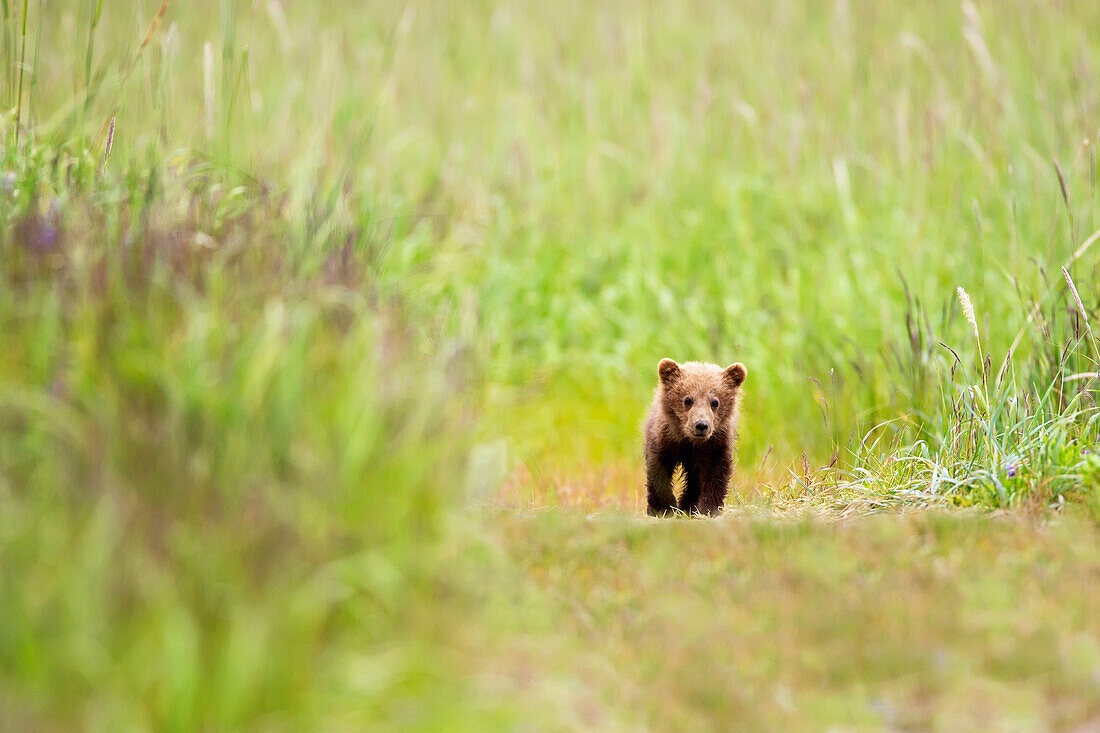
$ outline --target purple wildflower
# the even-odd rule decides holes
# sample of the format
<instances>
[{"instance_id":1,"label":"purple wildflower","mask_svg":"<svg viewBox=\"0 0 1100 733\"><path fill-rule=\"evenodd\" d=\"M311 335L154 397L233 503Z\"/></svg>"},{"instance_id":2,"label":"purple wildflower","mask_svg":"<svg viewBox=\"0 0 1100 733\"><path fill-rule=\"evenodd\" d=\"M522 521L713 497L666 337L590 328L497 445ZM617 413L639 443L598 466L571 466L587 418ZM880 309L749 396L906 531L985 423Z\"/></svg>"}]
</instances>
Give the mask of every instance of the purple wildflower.
<instances>
[{"instance_id":1,"label":"purple wildflower","mask_svg":"<svg viewBox=\"0 0 1100 733\"><path fill-rule=\"evenodd\" d=\"M33 252L42 253L52 252L57 246L60 236L60 204L55 198L46 212L39 212L36 205L32 205L32 209L17 226L26 247Z\"/></svg>"},{"instance_id":2,"label":"purple wildflower","mask_svg":"<svg viewBox=\"0 0 1100 733\"><path fill-rule=\"evenodd\" d=\"M52 251L57 244L59 236L59 230L57 226L47 220L39 220L34 228L28 242L28 246L34 251L43 252Z\"/></svg>"}]
</instances>

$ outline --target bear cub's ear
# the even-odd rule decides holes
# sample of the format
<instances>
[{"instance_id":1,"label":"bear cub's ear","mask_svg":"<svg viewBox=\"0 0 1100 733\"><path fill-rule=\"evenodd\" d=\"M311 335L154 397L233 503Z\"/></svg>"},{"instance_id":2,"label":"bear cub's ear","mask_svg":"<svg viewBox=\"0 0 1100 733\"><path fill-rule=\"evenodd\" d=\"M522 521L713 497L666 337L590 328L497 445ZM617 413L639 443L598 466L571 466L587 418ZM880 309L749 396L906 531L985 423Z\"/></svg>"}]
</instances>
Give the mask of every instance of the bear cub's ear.
<instances>
[{"instance_id":1,"label":"bear cub's ear","mask_svg":"<svg viewBox=\"0 0 1100 733\"><path fill-rule=\"evenodd\" d=\"M725 369L723 373L725 378L731 387L736 388L742 384L747 375L747 371L744 365L739 362L736 362Z\"/></svg>"},{"instance_id":2,"label":"bear cub's ear","mask_svg":"<svg viewBox=\"0 0 1100 733\"><path fill-rule=\"evenodd\" d=\"M661 382L667 384L672 384L679 378L681 373L680 367L673 359L665 358L659 362L658 371Z\"/></svg>"}]
</instances>

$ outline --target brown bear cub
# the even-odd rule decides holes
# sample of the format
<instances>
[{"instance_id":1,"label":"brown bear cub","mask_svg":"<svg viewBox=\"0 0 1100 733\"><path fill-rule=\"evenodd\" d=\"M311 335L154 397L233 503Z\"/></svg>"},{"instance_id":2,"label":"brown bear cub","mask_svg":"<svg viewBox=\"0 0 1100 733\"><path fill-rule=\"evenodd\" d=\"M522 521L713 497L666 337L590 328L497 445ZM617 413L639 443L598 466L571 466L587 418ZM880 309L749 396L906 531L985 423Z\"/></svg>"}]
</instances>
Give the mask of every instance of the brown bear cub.
<instances>
[{"instance_id":1,"label":"brown bear cub","mask_svg":"<svg viewBox=\"0 0 1100 733\"><path fill-rule=\"evenodd\" d=\"M647 478L648 514L652 516L668 515L677 509L689 514L715 515L720 512L728 491L732 468L737 418L742 384L747 374L744 364L735 363L725 369L713 364L694 362L679 364L667 357L658 364L659 384L645 424L645 455ZM678 502L673 491L673 475L677 466L682 466L686 484Z\"/></svg>"}]
</instances>

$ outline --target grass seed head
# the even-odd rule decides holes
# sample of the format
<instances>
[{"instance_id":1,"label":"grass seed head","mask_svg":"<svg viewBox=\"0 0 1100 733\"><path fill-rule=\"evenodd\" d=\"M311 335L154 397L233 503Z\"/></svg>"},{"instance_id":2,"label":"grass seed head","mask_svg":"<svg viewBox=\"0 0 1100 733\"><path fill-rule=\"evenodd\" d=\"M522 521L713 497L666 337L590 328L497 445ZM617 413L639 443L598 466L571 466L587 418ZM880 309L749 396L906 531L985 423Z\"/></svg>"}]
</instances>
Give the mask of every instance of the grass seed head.
<instances>
[{"instance_id":1,"label":"grass seed head","mask_svg":"<svg viewBox=\"0 0 1100 733\"><path fill-rule=\"evenodd\" d=\"M976 338L978 338L978 328L972 303L968 294L961 286L957 286L957 292L964 315L967 321L970 325Z\"/></svg>"},{"instance_id":2,"label":"grass seed head","mask_svg":"<svg viewBox=\"0 0 1100 733\"><path fill-rule=\"evenodd\" d=\"M1061 269L1068 287L1083 321L1089 341L1098 365L1100 365L1100 348L1092 331L1087 312L1080 297L1076 287L1066 267L1063 266Z\"/></svg>"},{"instance_id":3,"label":"grass seed head","mask_svg":"<svg viewBox=\"0 0 1100 733\"><path fill-rule=\"evenodd\" d=\"M116 117L112 116L109 125L105 147L101 170L101 172L105 172L113 146L116 121Z\"/></svg>"},{"instance_id":4,"label":"grass seed head","mask_svg":"<svg viewBox=\"0 0 1100 733\"><path fill-rule=\"evenodd\" d=\"M166 13L170 4L170 0L163 0L161 6L148 27L147 32L135 56L134 61L138 59L152 40L158 29L162 20Z\"/></svg>"}]
</instances>

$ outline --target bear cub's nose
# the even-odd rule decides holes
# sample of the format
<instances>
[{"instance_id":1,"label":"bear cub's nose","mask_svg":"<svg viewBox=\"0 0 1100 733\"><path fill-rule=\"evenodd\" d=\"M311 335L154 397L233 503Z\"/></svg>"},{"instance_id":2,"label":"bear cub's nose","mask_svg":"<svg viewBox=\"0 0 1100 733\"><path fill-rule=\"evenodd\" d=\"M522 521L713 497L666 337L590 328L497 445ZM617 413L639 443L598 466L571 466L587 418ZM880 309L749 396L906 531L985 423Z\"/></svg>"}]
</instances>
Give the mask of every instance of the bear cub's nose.
<instances>
[{"instance_id":1,"label":"bear cub's nose","mask_svg":"<svg viewBox=\"0 0 1100 733\"><path fill-rule=\"evenodd\" d=\"M705 433L709 429L709 424L705 421L700 420L695 423L695 429L696 433L701 434Z\"/></svg>"}]
</instances>

